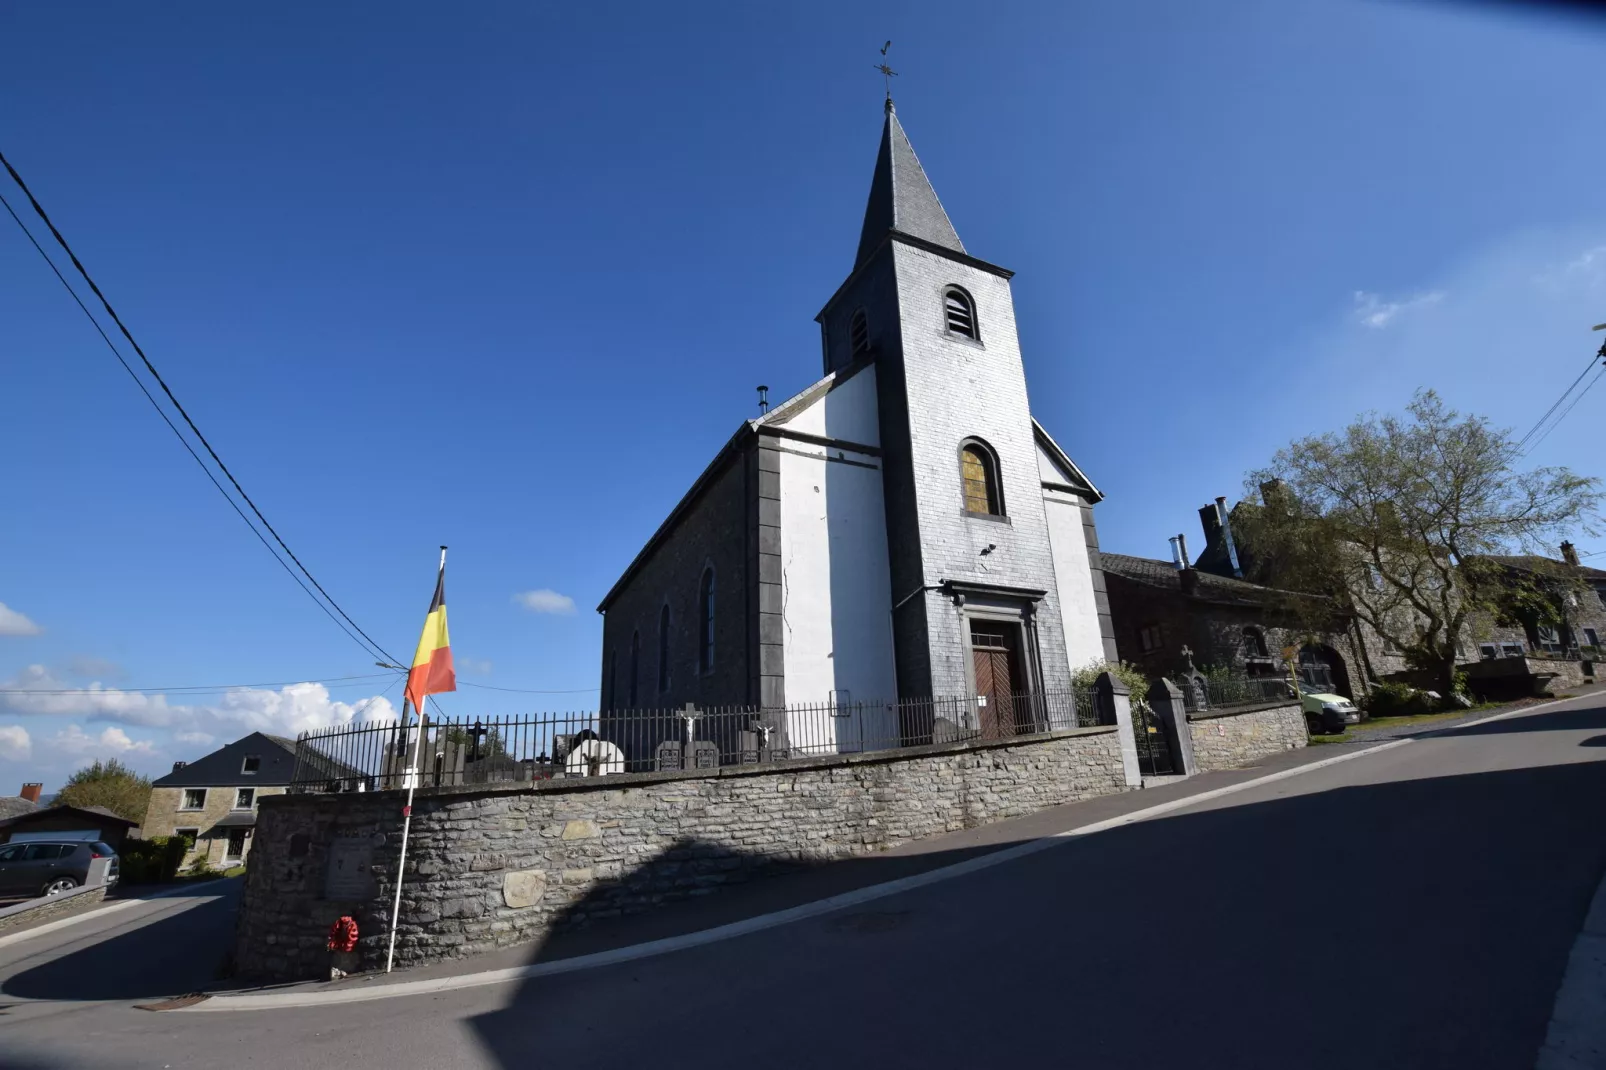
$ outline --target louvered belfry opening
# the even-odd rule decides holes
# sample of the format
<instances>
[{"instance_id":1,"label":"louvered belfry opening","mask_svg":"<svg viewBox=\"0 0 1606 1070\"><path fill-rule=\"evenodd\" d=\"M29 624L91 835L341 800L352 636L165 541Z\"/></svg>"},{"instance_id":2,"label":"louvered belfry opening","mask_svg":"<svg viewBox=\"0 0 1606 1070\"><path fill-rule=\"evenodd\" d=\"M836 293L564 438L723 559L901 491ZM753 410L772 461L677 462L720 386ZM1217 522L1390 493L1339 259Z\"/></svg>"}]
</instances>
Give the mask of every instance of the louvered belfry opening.
<instances>
[{"instance_id":1,"label":"louvered belfry opening","mask_svg":"<svg viewBox=\"0 0 1606 1070\"><path fill-rule=\"evenodd\" d=\"M968 295L956 288L950 288L943 294L948 332L972 339L977 337L974 309L972 302Z\"/></svg>"},{"instance_id":2,"label":"louvered belfry opening","mask_svg":"<svg viewBox=\"0 0 1606 1070\"><path fill-rule=\"evenodd\" d=\"M854 312L850 322L850 342L852 356L857 357L869 351L869 341L867 317L863 308Z\"/></svg>"}]
</instances>

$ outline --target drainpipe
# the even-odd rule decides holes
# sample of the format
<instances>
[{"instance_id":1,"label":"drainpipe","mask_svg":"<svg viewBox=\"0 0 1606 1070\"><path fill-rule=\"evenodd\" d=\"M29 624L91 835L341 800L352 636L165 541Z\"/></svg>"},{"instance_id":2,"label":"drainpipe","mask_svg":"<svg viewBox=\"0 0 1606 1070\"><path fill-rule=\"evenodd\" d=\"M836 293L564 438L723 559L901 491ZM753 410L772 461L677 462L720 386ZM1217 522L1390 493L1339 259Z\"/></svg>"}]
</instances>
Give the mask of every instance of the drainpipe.
<instances>
[{"instance_id":1,"label":"drainpipe","mask_svg":"<svg viewBox=\"0 0 1606 1070\"><path fill-rule=\"evenodd\" d=\"M1225 544L1232 567L1234 577L1241 579L1243 575L1235 542L1231 531L1229 513L1224 496L1217 496L1215 503L1217 516L1220 524Z\"/></svg>"}]
</instances>

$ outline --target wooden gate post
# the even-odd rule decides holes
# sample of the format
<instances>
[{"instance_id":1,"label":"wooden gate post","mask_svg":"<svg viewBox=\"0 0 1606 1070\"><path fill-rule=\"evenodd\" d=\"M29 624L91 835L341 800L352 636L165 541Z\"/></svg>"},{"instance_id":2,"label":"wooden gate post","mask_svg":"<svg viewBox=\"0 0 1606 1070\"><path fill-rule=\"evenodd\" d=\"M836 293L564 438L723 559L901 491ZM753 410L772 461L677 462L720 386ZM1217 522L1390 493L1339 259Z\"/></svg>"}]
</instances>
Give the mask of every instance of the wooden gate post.
<instances>
[{"instance_id":1,"label":"wooden gate post","mask_svg":"<svg viewBox=\"0 0 1606 1070\"><path fill-rule=\"evenodd\" d=\"M1142 787L1142 777L1131 713L1129 688L1110 673L1104 671L1095 681L1094 690L1100 713L1100 723L1107 724L1114 723L1118 730L1125 783L1127 787Z\"/></svg>"}]
</instances>

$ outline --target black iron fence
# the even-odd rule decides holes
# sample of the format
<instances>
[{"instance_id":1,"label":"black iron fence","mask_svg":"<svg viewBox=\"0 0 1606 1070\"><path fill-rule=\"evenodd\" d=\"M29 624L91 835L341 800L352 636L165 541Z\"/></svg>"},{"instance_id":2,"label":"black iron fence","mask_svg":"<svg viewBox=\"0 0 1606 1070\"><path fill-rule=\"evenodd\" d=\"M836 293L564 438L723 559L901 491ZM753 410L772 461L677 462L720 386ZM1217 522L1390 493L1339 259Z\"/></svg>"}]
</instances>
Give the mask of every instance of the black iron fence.
<instances>
[{"instance_id":1,"label":"black iron fence","mask_svg":"<svg viewBox=\"0 0 1606 1070\"><path fill-rule=\"evenodd\" d=\"M299 737L291 791L364 791L424 787L530 782L555 778L700 769L981 739L1004 739L1100 724L1101 718L1091 689L873 702L807 704L771 709L748 707L701 707L465 719L430 719L404 727L394 722L359 723L306 732Z\"/></svg>"},{"instance_id":2,"label":"black iron fence","mask_svg":"<svg viewBox=\"0 0 1606 1070\"><path fill-rule=\"evenodd\" d=\"M1185 707L1191 712L1199 709L1281 701L1297 701L1299 697L1290 678L1277 676L1253 677L1242 675L1202 674L1191 679L1185 678L1177 682L1182 693Z\"/></svg>"}]
</instances>

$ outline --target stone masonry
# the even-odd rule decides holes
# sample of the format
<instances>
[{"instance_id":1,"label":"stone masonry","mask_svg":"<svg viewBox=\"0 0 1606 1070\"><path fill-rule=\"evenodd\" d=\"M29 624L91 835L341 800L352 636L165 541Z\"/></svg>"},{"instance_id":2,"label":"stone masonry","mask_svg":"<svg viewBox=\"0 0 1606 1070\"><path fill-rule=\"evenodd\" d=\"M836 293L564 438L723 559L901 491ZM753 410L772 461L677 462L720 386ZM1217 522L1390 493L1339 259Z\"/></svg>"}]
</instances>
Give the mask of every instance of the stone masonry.
<instances>
[{"instance_id":1,"label":"stone masonry","mask_svg":"<svg viewBox=\"0 0 1606 1070\"><path fill-rule=\"evenodd\" d=\"M227 838L222 835L208 838L207 833L217 822L234 811L237 787L214 787L191 789L173 787L159 787L152 790L145 819L139 832L144 839L173 835L180 828L199 829L196 841L181 863L181 868L188 865L197 857L205 857L210 866L222 867ZM182 809L187 789L205 791L204 806L200 809ZM285 787L265 785L254 788L256 804L267 797L284 793ZM247 837L245 848L247 855L251 849L251 838Z\"/></svg>"},{"instance_id":2,"label":"stone masonry","mask_svg":"<svg viewBox=\"0 0 1606 1070\"><path fill-rule=\"evenodd\" d=\"M1268 706L1234 707L1201 711L1188 716L1195 759L1200 772L1237 767L1286 750L1308 746L1307 728L1302 709L1297 703Z\"/></svg>"},{"instance_id":3,"label":"stone masonry","mask_svg":"<svg viewBox=\"0 0 1606 1070\"><path fill-rule=\"evenodd\" d=\"M442 789L416 798L397 943L397 960L412 966L539 939L552 930L622 913L642 912L777 868L819 864L880 851L907 840L967 828L1084 798L1126 790L1117 728L1113 726L1065 730L1025 740L932 745L899 751L842 755L765 767L728 766L714 772L635 775L548 781L520 788ZM363 968L382 967L401 825L401 793L286 795L265 802L240 907L235 960L242 975L285 980L316 976L327 969L326 930L343 913L357 918ZM324 899L326 868L336 839L364 851L371 880L359 899Z\"/></svg>"}]
</instances>

